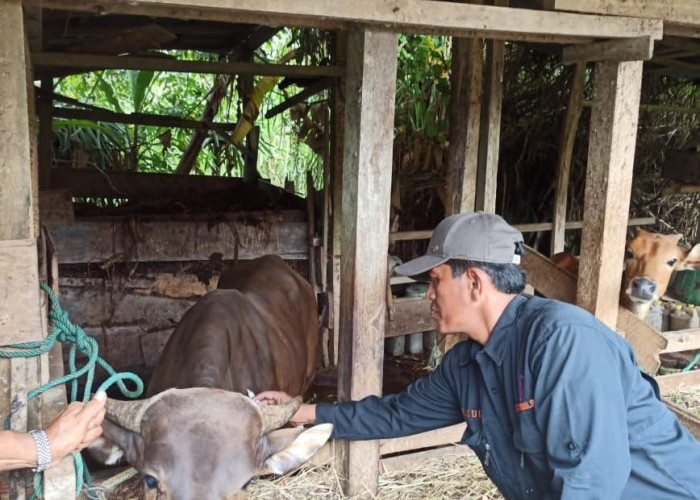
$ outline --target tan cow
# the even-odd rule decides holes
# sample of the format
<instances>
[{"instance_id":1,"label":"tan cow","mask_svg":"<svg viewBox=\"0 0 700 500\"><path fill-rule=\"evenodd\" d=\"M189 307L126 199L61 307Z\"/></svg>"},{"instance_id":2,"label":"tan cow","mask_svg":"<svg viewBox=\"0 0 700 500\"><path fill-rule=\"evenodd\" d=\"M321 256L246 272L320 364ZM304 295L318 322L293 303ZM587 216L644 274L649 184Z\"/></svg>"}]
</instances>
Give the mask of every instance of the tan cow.
<instances>
[{"instance_id":1,"label":"tan cow","mask_svg":"<svg viewBox=\"0 0 700 500\"><path fill-rule=\"evenodd\" d=\"M627 242L624 258L624 268L620 293L620 304L641 319L645 318L652 304L666 292L671 276L674 271L686 268L697 268L700 264L700 244L696 244L693 248L687 251L678 245L681 235L665 235L639 230L633 238ZM566 252L552 255L551 260L561 267L573 273L578 275L578 258Z\"/></svg>"},{"instance_id":2,"label":"tan cow","mask_svg":"<svg viewBox=\"0 0 700 500\"><path fill-rule=\"evenodd\" d=\"M241 392L276 388L298 396L309 386L315 365L319 330L315 294L310 285L279 257L267 256L234 266L222 275L219 289L209 293L187 311L167 343L152 376L145 401L108 401L103 434L123 450L127 461L142 473L146 499L215 500L245 498L245 488L254 475L267 472L282 473L297 467L312 456L330 436L333 426L323 425L304 431L300 429L292 437L276 430L287 422L302 402L300 396L286 405L263 407Z\"/></svg>"}]
</instances>

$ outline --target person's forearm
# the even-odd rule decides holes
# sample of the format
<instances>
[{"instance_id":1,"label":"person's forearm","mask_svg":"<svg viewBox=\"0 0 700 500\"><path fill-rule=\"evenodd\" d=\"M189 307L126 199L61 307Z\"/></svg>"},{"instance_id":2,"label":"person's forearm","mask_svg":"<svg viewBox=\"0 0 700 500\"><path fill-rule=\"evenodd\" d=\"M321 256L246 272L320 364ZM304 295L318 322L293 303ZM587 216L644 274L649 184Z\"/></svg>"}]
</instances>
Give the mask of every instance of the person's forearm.
<instances>
[{"instance_id":1,"label":"person's forearm","mask_svg":"<svg viewBox=\"0 0 700 500\"><path fill-rule=\"evenodd\" d=\"M301 425L316 424L316 404L302 404L300 407L290 420L290 423L297 425Z\"/></svg>"},{"instance_id":2,"label":"person's forearm","mask_svg":"<svg viewBox=\"0 0 700 500\"><path fill-rule=\"evenodd\" d=\"M0 470L10 470L37 466L37 452L34 440L30 434L11 431L0 431Z\"/></svg>"}]
</instances>

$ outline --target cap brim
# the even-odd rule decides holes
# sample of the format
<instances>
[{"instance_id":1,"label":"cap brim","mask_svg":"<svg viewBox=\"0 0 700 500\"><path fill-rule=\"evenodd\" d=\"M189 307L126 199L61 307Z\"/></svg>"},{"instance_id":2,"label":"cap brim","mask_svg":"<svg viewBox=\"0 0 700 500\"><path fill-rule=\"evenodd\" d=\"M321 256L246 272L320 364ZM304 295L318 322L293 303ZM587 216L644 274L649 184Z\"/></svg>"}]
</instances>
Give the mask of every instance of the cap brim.
<instances>
[{"instance_id":1,"label":"cap brim","mask_svg":"<svg viewBox=\"0 0 700 500\"><path fill-rule=\"evenodd\" d=\"M433 268L448 261L450 257L443 257L431 255L424 255L401 265L395 267L394 271L398 274L411 277L425 274Z\"/></svg>"}]
</instances>

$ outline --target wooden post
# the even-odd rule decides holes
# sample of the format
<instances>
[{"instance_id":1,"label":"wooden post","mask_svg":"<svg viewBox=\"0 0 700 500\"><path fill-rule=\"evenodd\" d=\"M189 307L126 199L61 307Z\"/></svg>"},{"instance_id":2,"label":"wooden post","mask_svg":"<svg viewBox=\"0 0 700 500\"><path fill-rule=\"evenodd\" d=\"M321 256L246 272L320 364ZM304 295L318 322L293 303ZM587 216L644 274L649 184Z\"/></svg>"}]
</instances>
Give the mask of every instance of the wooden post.
<instances>
[{"instance_id":1,"label":"wooden post","mask_svg":"<svg viewBox=\"0 0 700 500\"><path fill-rule=\"evenodd\" d=\"M594 314L611 328L616 326L622 268L620 258L624 251L632 181L643 63L639 61L627 62L596 62L593 108L591 117L588 162L584 206L584 221L577 298L577 303Z\"/></svg>"},{"instance_id":2,"label":"wooden post","mask_svg":"<svg viewBox=\"0 0 700 500\"><path fill-rule=\"evenodd\" d=\"M385 312L386 260L388 244L397 49L397 34L357 26L348 31L348 46L342 208L342 227L343 257L341 263L340 329L340 361L338 369L338 395L340 401L381 394ZM340 444L346 451L340 465L341 475L347 478L345 487L347 495L374 496L377 490L379 455L378 441L357 441Z\"/></svg>"},{"instance_id":3,"label":"wooden post","mask_svg":"<svg viewBox=\"0 0 700 500\"><path fill-rule=\"evenodd\" d=\"M475 206L482 91L484 40L477 39L454 38L452 51L451 98L449 114L448 153L446 187L446 215L473 210Z\"/></svg>"},{"instance_id":4,"label":"wooden post","mask_svg":"<svg viewBox=\"0 0 700 500\"><path fill-rule=\"evenodd\" d=\"M578 62L575 66L571 84L568 104L561 139L557 167L557 184L555 196L555 205L553 217L553 224L550 249L550 255L564 251L567 198L567 194L571 167L571 161L578 123L581 115L586 66L586 62Z\"/></svg>"},{"instance_id":5,"label":"wooden post","mask_svg":"<svg viewBox=\"0 0 700 500\"><path fill-rule=\"evenodd\" d=\"M53 82L53 78L43 78L41 81L41 92L39 96L39 129L38 152L39 178L39 190L47 190L51 189L51 162L52 140L52 111L53 101L52 96Z\"/></svg>"},{"instance_id":6,"label":"wooden post","mask_svg":"<svg viewBox=\"0 0 700 500\"><path fill-rule=\"evenodd\" d=\"M486 80L485 94L482 105L482 115L480 127L480 134L475 209L495 214L500 138L500 130L503 93L503 80L505 43L500 40L487 40L486 45L487 52L485 76Z\"/></svg>"}]
</instances>

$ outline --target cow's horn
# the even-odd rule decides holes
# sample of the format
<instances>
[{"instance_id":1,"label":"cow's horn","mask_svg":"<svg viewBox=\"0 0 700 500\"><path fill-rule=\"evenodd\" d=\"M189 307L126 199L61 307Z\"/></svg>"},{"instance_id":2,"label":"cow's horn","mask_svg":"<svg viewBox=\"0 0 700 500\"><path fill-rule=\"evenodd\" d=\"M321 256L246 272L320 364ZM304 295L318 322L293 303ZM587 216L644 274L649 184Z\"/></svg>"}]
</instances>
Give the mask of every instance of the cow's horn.
<instances>
[{"instance_id":1,"label":"cow's horn","mask_svg":"<svg viewBox=\"0 0 700 500\"><path fill-rule=\"evenodd\" d=\"M277 405L259 406L259 408L262 414L263 424L262 434L266 434L285 425L296 412L302 404L302 396L298 396L285 403Z\"/></svg>"},{"instance_id":2,"label":"cow's horn","mask_svg":"<svg viewBox=\"0 0 700 500\"><path fill-rule=\"evenodd\" d=\"M106 417L120 426L135 432L140 432L142 418L147 409L153 404L158 397L141 400L123 401L108 398L106 404Z\"/></svg>"}]
</instances>

